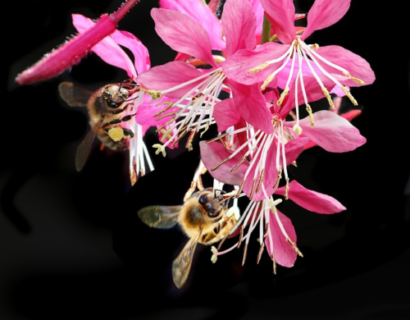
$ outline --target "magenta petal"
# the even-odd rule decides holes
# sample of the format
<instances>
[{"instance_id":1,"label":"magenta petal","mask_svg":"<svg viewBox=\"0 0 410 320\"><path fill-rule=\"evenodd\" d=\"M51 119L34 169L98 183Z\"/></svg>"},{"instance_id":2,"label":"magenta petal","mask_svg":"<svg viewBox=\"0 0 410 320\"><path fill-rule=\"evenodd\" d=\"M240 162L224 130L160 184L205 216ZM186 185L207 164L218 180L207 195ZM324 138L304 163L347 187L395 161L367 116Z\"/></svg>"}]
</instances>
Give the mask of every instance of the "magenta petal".
<instances>
[{"instance_id":1,"label":"magenta petal","mask_svg":"<svg viewBox=\"0 0 410 320\"><path fill-rule=\"evenodd\" d=\"M171 119L170 117L163 118L158 121L155 119L154 115L163 109L167 106L166 102L175 102L175 100L168 97L163 97L154 101L151 105L151 96L145 95L142 103L138 107L137 112L135 117L137 122L142 125L159 126L165 123ZM175 108L171 108L166 111L168 113L175 112L181 109L176 107Z\"/></svg>"},{"instance_id":2,"label":"magenta petal","mask_svg":"<svg viewBox=\"0 0 410 320\"><path fill-rule=\"evenodd\" d=\"M142 74L138 78L138 82L148 89L153 90L161 91L172 88L176 86L196 78L203 74L193 66L187 63L179 61L174 61L166 64L154 67ZM180 89L169 92L167 95L172 98L179 98L184 95L195 86L199 83L194 81L194 83L187 85Z\"/></svg>"},{"instance_id":3,"label":"magenta petal","mask_svg":"<svg viewBox=\"0 0 410 320\"><path fill-rule=\"evenodd\" d=\"M230 127L236 125L240 121L240 117L233 99L229 98L224 100L223 100L215 105L213 113L213 116L216 122L218 127L218 131L220 132L224 131Z\"/></svg>"},{"instance_id":4,"label":"magenta petal","mask_svg":"<svg viewBox=\"0 0 410 320\"><path fill-rule=\"evenodd\" d=\"M273 64L266 68L256 73L249 73L249 70L253 69L265 63L266 62L281 56L289 49L289 45L285 45L269 42L253 50L244 49L237 52L224 62L222 66L224 72L227 77L240 83L249 85L259 83L263 83L276 69L282 65L283 61Z\"/></svg>"},{"instance_id":5,"label":"magenta petal","mask_svg":"<svg viewBox=\"0 0 410 320\"><path fill-rule=\"evenodd\" d=\"M151 15L155 22L155 30L165 43L169 45L173 50L191 55L204 61L215 67L216 67L212 54L212 50L207 32L205 30L200 24L191 18L184 14L173 10L152 8Z\"/></svg>"},{"instance_id":6,"label":"magenta petal","mask_svg":"<svg viewBox=\"0 0 410 320\"><path fill-rule=\"evenodd\" d=\"M358 129L352 125L349 121L331 111L322 110L314 113L314 127L310 128L310 122L309 117L302 119L299 123L303 130L303 134L324 149L330 152L346 152L351 151L364 144L366 140L360 133ZM295 122L289 122L286 126L293 127Z\"/></svg>"},{"instance_id":7,"label":"magenta petal","mask_svg":"<svg viewBox=\"0 0 410 320\"><path fill-rule=\"evenodd\" d=\"M241 117L255 128L263 131L268 134L273 132L272 115L268 108L264 97L259 88L260 86L256 84L248 86L233 81L229 81L232 91L233 98L235 103L238 107L237 109Z\"/></svg>"},{"instance_id":8,"label":"magenta petal","mask_svg":"<svg viewBox=\"0 0 410 320\"><path fill-rule=\"evenodd\" d=\"M247 0L251 3L256 19L256 25L255 36L261 36L262 32L263 21L264 17L264 10L260 2L260 0Z\"/></svg>"},{"instance_id":9,"label":"magenta petal","mask_svg":"<svg viewBox=\"0 0 410 320\"><path fill-rule=\"evenodd\" d=\"M205 141L200 141L200 147L201 159L207 169L212 176L214 178L221 182L232 185L241 185L243 177L248 167L248 163L244 162L233 174L229 171L236 166L243 156L244 155L240 153L222 165L217 169L212 171L211 169L221 163L225 159L229 157L233 152L228 150L219 142L214 142L208 143Z\"/></svg>"},{"instance_id":10,"label":"magenta petal","mask_svg":"<svg viewBox=\"0 0 410 320\"><path fill-rule=\"evenodd\" d=\"M344 68L349 72L351 76L356 77L364 81L366 85L372 84L375 79L375 75L368 62L364 59L358 55L342 47L333 45L331 46L327 46L321 47L316 50L317 54L321 56L332 63ZM351 87L356 87L361 85L356 82L349 79L340 82L344 85ZM333 73L340 74L341 72L321 62L321 64L327 72Z\"/></svg>"},{"instance_id":11,"label":"magenta petal","mask_svg":"<svg viewBox=\"0 0 410 320\"><path fill-rule=\"evenodd\" d=\"M297 255L291 244L287 242L285 237L282 233L277 221L272 212L269 215L269 233L265 239L265 243L269 256L272 257L272 252L276 263L282 266L287 267L292 267L296 261ZM276 214L278 214L280 220L287 234L292 241L295 245L297 239L295 230L292 223L290 219L283 214L278 210L276 210ZM272 244L270 239L270 238L272 238Z\"/></svg>"},{"instance_id":12,"label":"magenta petal","mask_svg":"<svg viewBox=\"0 0 410 320\"><path fill-rule=\"evenodd\" d=\"M307 189L300 184L295 180L290 183L289 188L288 197L294 202L300 206L310 211L322 214L331 214L340 212L346 209L341 203L332 197L312 190ZM281 187L276 190L275 194L284 195L285 193L285 187Z\"/></svg>"},{"instance_id":13,"label":"magenta petal","mask_svg":"<svg viewBox=\"0 0 410 320\"><path fill-rule=\"evenodd\" d=\"M148 50L137 37L130 33L125 31L120 31L118 30L111 35L111 36L117 44L127 48L131 51L134 56L134 62L135 68L138 74L140 74L146 71L150 68L150 59Z\"/></svg>"},{"instance_id":14,"label":"magenta petal","mask_svg":"<svg viewBox=\"0 0 410 320\"><path fill-rule=\"evenodd\" d=\"M345 15L349 8L351 0L340 0L336 1L332 0L316 0L311 8L308 13L307 20L307 26L301 37L302 41L310 35L316 30L323 29L334 24L338 21Z\"/></svg>"},{"instance_id":15,"label":"magenta petal","mask_svg":"<svg viewBox=\"0 0 410 320\"><path fill-rule=\"evenodd\" d=\"M122 69L126 71L128 76L135 78L137 76L134 65L129 57L123 49L114 41L112 37L106 37L91 49L95 53L104 61L109 64ZM92 20L85 17L79 14L73 14L72 17L74 27L75 27L80 34L85 32L92 27L96 24Z\"/></svg>"},{"instance_id":16,"label":"magenta petal","mask_svg":"<svg viewBox=\"0 0 410 320\"><path fill-rule=\"evenodd\" d=\"M294 24L295 14L295 8L292 0L261 0L261 3L264 8L270 19L269 20L274 28L275 32L282 43L286 44L290 44L295 37L296 33Z\"/></svg>"},{"instance_id":17,"label":"magenta petal","mask_svg":"<svg viewBox=\"0 0 410 320\"><path fill-rule=\"evenodd\" d=\"M255 31L256 27L256 21L252 6L248 1L240 0L227 0L224 6L222 18L222 24L226 40L226 46L225 55L228 57L240 49L254 49L256 45Z\"/></svg>"},{"instance_id":18,"label":"magenta petal","mask_svg":"<svg viewBox=\"0 0 410 320\"><path fill-rule=\"evenodd\" d=\"M218 19L209 9L202 1L182 0L160 0L159 2L160 8L168 9L172 10L177 11L186 15L200 24L206 31L208 35L212 49L217 50L223 50L225 47L225 43L222 38L222 29L220 21Z\"/></svg>"},{"instance_id":19,"label":"magenta petal","mask_svg":"<svg viewBox=\"0 0 410 320\"><path fill-rule=\"evenodd\" d=\"M297 137L299 138L289 141L285 146L286 159L287 165L288 165L295 161L301 153L305 148L305 145L309 143L309 138L305 137Z\"/></svg>"}]
</instances>

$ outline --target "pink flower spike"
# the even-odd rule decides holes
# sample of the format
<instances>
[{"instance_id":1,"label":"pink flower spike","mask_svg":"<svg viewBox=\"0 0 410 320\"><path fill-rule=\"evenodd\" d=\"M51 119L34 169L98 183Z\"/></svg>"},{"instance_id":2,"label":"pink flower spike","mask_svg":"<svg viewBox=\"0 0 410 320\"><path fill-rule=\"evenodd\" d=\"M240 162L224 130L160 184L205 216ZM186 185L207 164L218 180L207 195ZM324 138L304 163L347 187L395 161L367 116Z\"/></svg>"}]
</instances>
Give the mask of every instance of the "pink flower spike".
<instances>
[{"instance_id":1,"label":"pink flower spike","mask_svg":"<svg viewBox=\"0 0 410 320\"><path fill-rule=\"evenodd\" d=\"M96 54L104 61L109 64L122 69L127 72L128 77L135 79L137 75L133 64L131 60L124 50L116 43L112 37L108 36L94 46L91 50ZM74 27L76 28L80 35L85 33L89 30L94 27L95 23L91 19L87 18L82 15L78 14L73 14L72 17ZM113 34L119 31L115 31Z\"/></svg>"},{"instance_id":2,"label":"pink flower spike","mask_svg":"<svg viewBox=\"0 0 410 320\"><path fill-rule=\"evenodd\" d=\"M160 8L168 9L176 11L185 14L198 23L205 29L208 35L212 49L217 50L225 50L225 43L222 38L222 30L220 22L212 10L214 9L216 10L219 4L217 4L211 8L211 3L207 7L202 1L194 0L160 0L159 2Z\"/></svg>"},{"instance_id":3,"label":"pink flower spike","mask_svg":"<svg viewBox=\"0 0 410 320\"><path fill-rule=\"evenodd\" d=\"M300 206L310 211L321 214L329 214L338 213L346 209L341 203L332 197L312 190L307 189L300 184L296 180L292 180L289 185L288 197L294 202ZM284 196L286 191L286 187L281 187L276 190L275 194Z\"/></svg>"},{"instance_id":4,"label":"pink flower spike","mask_svg":"<svg viewBox=\"0 0 410 320\"><path fill-rule=\"evenodd\" d=\"M292 223L290 219L276 209L276 213L269 212L269 227L268 236L266 236L265 241L266 247L270 257L273 258L276 263L280 265L288 268L293 267L297 257L297 253L290 243L286 239L283 234L277 220L274 215L276 214L281 222L287 234L292 242L296 245L296 241L297 239L295 230Z\"/></svg>"},{"instance_id":5,"label":"pink flower spike","mask_svg":"<svg viewBox=\"0 0 410 320\"><path fill-rule=\"evenodd\" d=\"M326 28L334 24L340 20L346 13L349 9L351 0L340 0L336 1L332 0L316 0L311 8L308 13L307 20L307 26L302 36L301 37L303 41L305 39L315 31Z\"/></svg>"},{"instance_id":6,"label":"pink flower spike","mask_svg":"<svg viewBox=\"0 0 410 320\"><path fill-rule=\"evenodd\" d=\"M55 77L79 62L91 49L95 45L107 36L113 33L116 29L117 24L123 17L139 0L127 0L116 12L110 15L104 13L95 25L84 33L76 36L56 50L46 55L35 64L21 73L16 78L16 82L20 85L27 85L42 81Z\"/></svg>"}]
</instances>

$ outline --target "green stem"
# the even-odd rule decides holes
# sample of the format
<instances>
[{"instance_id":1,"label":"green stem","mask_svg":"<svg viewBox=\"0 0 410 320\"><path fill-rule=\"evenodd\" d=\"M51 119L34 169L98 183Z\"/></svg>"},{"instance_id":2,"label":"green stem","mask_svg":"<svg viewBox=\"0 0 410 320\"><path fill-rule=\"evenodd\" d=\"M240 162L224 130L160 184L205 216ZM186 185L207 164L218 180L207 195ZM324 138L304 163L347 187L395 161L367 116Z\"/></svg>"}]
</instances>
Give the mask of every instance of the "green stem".
<instances>
[{"instance_id":1,"label":"green stem","mask_svg":"<svg viewBox=\"0 0 410 320\"><path fill-rule=\"evenodd\" d=\"M263 24L262 34L261 39L261 44L263 44L270 41L270 35L271 25L269 21L266 16L267 15L264 15Z\"/></svg>"}]
</instances>

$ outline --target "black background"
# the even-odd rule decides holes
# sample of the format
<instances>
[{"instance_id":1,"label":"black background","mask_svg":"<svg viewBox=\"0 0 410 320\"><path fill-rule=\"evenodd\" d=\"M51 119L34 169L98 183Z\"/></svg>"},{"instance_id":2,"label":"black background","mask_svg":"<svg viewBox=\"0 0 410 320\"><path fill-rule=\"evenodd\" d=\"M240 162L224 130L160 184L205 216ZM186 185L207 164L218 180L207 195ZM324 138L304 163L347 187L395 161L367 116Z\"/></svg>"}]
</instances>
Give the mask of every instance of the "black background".
<instances>
[{"instance_id":1,"label":"black background","mask_svg":"<svg viewBox=\"0 0 410 320\"><path fill-rule=\"evenodd\" d=\"M292 219L298 236L298 245L305 257L297 259L294 268L279 268L277 277L272 275L272 265L266 254L256 266L257 243L250 246L246 265L241 268L242 252L238 250L220 258L215 265L210 263L211 254L208 247L198 246L190 278L182 291L175 288L170 277L172 262L187 240L178 229L165 231L150 229L141 223L136 216L138 209L149 204L175 205L181 203L199 159L198 147L191 152L175 151L167 159L153 155L156 171L143 177L131 190L128 180L126 155L95 149L83 171L77 174L74 165L75 149L88 130L87 115L80 109L67 107L58 96L57 87L62 80L73 81L91 90L109 82L123 80L126 74L105 64L92 53L78 65L54 79L35 85L20 87L14 83L15 76L76 31L71 24L71 13L81 13L92 18L117 9L119 1L78 1L25 0L10 2L3 10L2 62L6 67L1 115L0 202L0 318L5 320L24 319L241 319L281 319L330 318L399 319L410 318L410 226L410 191L405 196L405 185L410 176L409 109L409 55L405 47L407 34L405 23L408 6L377 5L373 2L353 0L348 12L336 25L314 33L307 42L323 45L338 44L368 60L377 77L374 85L351 89L353 94L364 108L362 115L352 121L368 142L353 152L332 155L317 147L303 153L293 174L306 187L331 195L344 204L348 210L332 216L324 216L305 211L288 202L278 208ZM149 48L152 65L162 64L174 58L174 53L155 35L149 10L158 5L157 1L142 0L119 24L119 29L134 33ZM300 12L306 12L313 1L299 1ZM149 133L145 140L149 147L157 140Z\"/></svg>"}]
</instances>

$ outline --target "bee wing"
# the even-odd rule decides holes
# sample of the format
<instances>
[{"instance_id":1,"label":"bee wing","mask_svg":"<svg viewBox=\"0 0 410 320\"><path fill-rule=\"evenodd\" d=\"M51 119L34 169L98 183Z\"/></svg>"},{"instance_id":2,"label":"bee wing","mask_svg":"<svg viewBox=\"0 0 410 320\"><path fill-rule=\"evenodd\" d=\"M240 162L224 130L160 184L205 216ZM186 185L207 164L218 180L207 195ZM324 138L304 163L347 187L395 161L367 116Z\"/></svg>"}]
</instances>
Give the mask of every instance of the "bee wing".
<instances>
[{"instance_id":1,"label":"bee wing","mask_svg":"<svg viewBox=\"0 0 410 320\"><path fill-rule=\"evenodd\" d=\"M61 98L70 106L86 107L89 99L93 92L86 89L84 89L78 86L71 82L61 82L58 87L60 95Z\"/></svg>"},{"instance_id":2,"label":"bee wing","mask_svg":"<svg viewBox=\"0 0 410 320\"><path fill-rule=\"evenodd\" d=\"M87 134L81 143L77 148L76 156L75 161L76 169L78 172L81 171L85 164L87 160L96 134L95 133L101 125L103 121L102 117Z\"/></svg>"},{"instance_id":3,"label":"bee wing","mask_svg":"<svg viewBox=\"0 0 410 320\"><path fill-rule=\"evenodd\" d=\"M197 237L192 237L187 243L178 256L173 262L172 267L172 274L173 280L177 288L181 288L187 280L191 267L194 254L197 245L202 232L199 232Z\"/></svg>"},{"instance_id":4,"label":"bee wing","mask_svg":"<svg viewBox=\"0 0 410 320\"><path fill-rule=\"evenodd\" d=\"M178 219L182 206L160 206L154 205L156 206L148 206L143 208L138 211L138 215L141 220L150 227L162 229L168 229L174 227L178 223Z\"/></svg>"}]
</instances>

